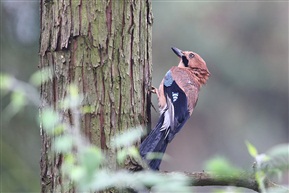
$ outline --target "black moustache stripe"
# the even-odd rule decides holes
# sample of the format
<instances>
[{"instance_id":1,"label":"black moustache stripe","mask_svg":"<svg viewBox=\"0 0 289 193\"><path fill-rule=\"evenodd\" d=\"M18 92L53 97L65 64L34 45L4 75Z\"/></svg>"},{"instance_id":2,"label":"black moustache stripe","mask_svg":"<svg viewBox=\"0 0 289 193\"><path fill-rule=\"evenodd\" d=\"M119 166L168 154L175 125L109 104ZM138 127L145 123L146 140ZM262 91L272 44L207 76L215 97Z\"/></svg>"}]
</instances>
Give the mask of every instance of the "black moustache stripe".
<instances>
[{"instance_id":1,"label":"black moustache stripe","mask_svg":"<svg viewBox=\"0 0 289 193\"><path fill-rule=\"evenodd\" d=\"M188 61L186 57L187 56L182 56L182 60L184 64L185 67L188 67Z\"/></svg>"}]
</instances>

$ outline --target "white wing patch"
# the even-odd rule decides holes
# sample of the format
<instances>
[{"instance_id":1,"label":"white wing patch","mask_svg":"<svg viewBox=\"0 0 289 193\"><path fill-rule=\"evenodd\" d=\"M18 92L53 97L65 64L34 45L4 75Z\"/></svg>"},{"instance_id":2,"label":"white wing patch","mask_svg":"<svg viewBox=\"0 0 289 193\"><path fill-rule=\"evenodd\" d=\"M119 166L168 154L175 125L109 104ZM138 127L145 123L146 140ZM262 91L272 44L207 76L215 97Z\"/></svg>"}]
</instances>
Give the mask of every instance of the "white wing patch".
<instances>
[{"instance_id":1,"label":"white wing patch","mask_svg":"<svg viewBox=\"0 0 289 193\"><path fill-rule=\"evenodd\" d=\"M167 95L167 104L165 109L163 110L165 111L164 114L164 119L162 127L161 126L160 131L165 131L166 133L165 139L167 137L170 131L169 128L173 129L174 125L174 107L169 97ZM178 96L178 93L177 94Z\"/></svg>"},{"instance_id":2,"label":"white wing patch","mask_svg":"<svg viewBox=\"0 0 289 193\"><path fill-rule=\"evenodd\" d=\"M164 121L162 126L160 130L161 131L165 131L166 133L165 139L166 138L169 132L170 123L170 119L168 118L170 118L169 113L170 112L166 111L164 117Z\"/></svg>"},{"instance_id":3,"label":"white wing patch","mask_svg":"<svg viewBox=\"0 0 289 193\"><path fill-rule=\"evenodd\" d=\"M178 92L176 93L172 92L173 102L175 102L178 98L179 93Z\"/></svg>"}]
</instances>

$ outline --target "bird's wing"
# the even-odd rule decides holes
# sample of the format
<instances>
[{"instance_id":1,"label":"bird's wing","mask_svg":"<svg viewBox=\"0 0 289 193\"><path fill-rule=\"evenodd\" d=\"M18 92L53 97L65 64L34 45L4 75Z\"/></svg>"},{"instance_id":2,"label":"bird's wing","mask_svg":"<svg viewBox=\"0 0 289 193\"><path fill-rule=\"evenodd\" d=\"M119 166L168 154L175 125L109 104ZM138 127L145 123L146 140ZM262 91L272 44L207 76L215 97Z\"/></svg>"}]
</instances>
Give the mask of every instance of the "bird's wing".
<instances>
[{"instance_id":1,"label":"bird's wing","mask_svg":"<svg viewBox=\"0 0 289 193\"><path fill-rule=\"evenodd\" d=\"M200 85L192 74L192 73L187 70L188 69L174 67L170 70L172 70L172 76L177 85L183 90L187 97L188 109L191 115L197 103L199 90L200 90Z\"/></svg>"},{"instance_id":2,"label":"bird's wing","mask_svg":"<svg viewBox=\"0 0 289 193\"><path fill-rule=\"evenodd\" d=\"M172 75L172 71L170 69L166 74L163 83L164 95L166 98L166 107L164 110L164 121L161 130L166 130L166 134L169 141L171 141L176 133L180 130L190 115L188 107L188 104L186 95L184 92L178 85L174 79Z\"/></svg>"}]
</instances>

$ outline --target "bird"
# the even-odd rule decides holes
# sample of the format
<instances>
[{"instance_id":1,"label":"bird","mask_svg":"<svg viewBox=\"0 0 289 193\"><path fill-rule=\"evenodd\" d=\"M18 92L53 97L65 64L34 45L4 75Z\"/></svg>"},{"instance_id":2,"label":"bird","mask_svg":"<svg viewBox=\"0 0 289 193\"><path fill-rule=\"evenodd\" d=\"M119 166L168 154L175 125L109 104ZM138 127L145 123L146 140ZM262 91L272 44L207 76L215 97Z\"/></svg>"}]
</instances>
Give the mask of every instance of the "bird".
<instances>
[{"instance_id":1,"label":"bird","mask_svg":"<svg viewBox=\"0 0 289 193\"><path fill-rule=\"evenodd\" d=\"M205 62L199 54L191 51L183 51L175 47L172 47L173 52L178 56L180 60L178 65L170 68L165 75L158 89L153 86L151 91L157 95L160 114L159 120L156 125L141 143L139 147L139 151L141 156L152 170L158 170L162 160L162 156L165 152L168 144L172 141L175 136L181 129L192 114L198 100L198 95L201 87L205 85L210 75L210 73ZM162 155L151 159L147 156L152 153L155 155Z\"/></svg>"}]
</instances>

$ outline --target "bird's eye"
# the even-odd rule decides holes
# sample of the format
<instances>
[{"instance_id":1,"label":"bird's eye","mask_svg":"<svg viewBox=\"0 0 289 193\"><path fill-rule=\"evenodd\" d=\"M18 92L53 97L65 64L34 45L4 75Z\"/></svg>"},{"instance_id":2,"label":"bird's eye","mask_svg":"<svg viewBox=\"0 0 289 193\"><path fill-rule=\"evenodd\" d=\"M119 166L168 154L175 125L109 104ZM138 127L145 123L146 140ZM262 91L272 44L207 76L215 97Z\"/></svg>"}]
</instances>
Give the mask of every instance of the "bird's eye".
<instances>
[{"instance_id":1,"label":"bird's eye","mask_svg":"<svg viewBox=\"0 0 289 193\"><path fill-rule=\"evenodd\" d=\"M192 53L190 53L189 56L190 59L194 57L195 55Z\"/></svg>"}]
</instances>

